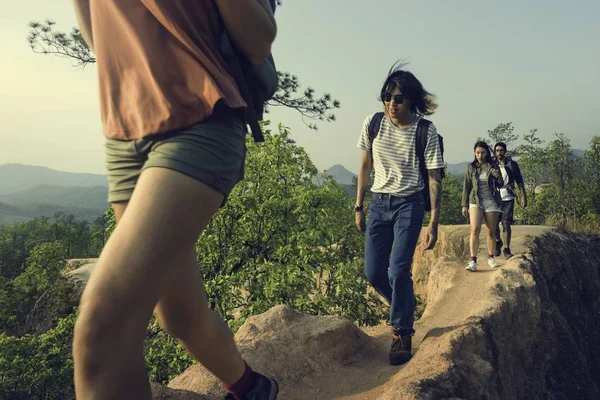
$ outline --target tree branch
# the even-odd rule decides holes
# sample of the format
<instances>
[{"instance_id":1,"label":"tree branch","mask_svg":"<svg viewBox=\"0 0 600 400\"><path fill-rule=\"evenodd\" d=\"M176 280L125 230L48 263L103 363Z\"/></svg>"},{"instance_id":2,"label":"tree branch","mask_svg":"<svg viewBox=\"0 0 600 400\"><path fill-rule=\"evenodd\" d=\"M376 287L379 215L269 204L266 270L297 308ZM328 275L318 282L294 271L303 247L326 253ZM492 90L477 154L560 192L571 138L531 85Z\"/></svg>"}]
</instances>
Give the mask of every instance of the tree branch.
<instances>
[{"instance_id":1,"label":"tree branch","mask_svg":"<svg viewBox=\"0 0 600 400\"><path fill-rule=\"evenodd\" d=\"M41 23L37 22L31 22L29 35L27 39L33 52L41 54L48 54L69 59L74 62L74 67L83 68L88 65L97 62L92 52L86 44L80 31L74 27L69 35L54 30L55 21L47 20Z\"/></svg>"}]
</instances>

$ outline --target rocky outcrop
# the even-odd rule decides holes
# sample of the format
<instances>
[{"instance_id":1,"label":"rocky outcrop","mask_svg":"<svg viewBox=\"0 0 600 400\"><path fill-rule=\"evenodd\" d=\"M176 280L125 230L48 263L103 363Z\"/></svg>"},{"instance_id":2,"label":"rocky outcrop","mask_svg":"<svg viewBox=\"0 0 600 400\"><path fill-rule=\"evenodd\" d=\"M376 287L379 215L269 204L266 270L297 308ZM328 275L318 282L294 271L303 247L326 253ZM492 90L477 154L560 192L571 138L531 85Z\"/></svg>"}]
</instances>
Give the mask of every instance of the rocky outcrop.
<instances>
[{"instance_id":1,"label":"rocky outcrop","mask_svg":"<svg viewBox=\"0 0 600 400\"><path fill-rule=\"evenodd\" d=\"M422 264L420 268L429 270L429 279L420 286L429 288L425 296L429 301L424 318L419 324L426 332L417 352L409 365L397 373L379 398L392 399L484 398L491 399L600 399L600 239L553 231L534 237L523 238L529 250L521 257L515 257L499 271L489 272L494 275L485 285L482 292L454 277L458 271L448 272L448 260ZM470 288L481 301L478 306L463 302L470 315L455 319L449 327L442 322L445 318L435 315L444 313L461 314L452 308L460 307L448 296L466 294ZM457 230L451 230L449 236L457 235Z\"/></svg>"},{"instance_id":2,"label":"rocky outcrop","mask_svg":"<svg viewBox=\"0 0 600 400\"><path fill-rule=\"evenodd\" d=\"M235 338L241 353L248 364L260 372L277 379L281 387L293 385L307 377L320 375L329 369L354 362L362 356L362 351L369 349L370 338L352 323L340 317L332 316L317 317L299 313L286 306L277 306L266 313L249 318L236 334ZM197 363L169 383L169 388L189 390L207 395L222 396L224 392L215 377Z\"/></svg>"}]
</instances>

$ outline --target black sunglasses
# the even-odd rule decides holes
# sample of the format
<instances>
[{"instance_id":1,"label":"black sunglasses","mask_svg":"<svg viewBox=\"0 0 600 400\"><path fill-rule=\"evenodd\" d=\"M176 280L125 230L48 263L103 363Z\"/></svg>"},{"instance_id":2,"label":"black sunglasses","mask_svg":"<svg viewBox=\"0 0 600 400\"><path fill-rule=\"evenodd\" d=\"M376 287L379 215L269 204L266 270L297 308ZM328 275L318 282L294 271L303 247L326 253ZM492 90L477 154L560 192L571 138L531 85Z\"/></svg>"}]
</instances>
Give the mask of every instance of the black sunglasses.
<instances>
[{"instance_id":1,"label":"black sunglasses","mask_svg":"<svg viewBox=\"0 0 600 400\"><path fill-rule=\"evenodd\" d=\"M402 104L403 102L407 97L401 94L393 96L392 97L391 93L385 93L383 97L383 98L385 102L389 102L393 99L396 104Z\"/></svg>"}]
</instances>

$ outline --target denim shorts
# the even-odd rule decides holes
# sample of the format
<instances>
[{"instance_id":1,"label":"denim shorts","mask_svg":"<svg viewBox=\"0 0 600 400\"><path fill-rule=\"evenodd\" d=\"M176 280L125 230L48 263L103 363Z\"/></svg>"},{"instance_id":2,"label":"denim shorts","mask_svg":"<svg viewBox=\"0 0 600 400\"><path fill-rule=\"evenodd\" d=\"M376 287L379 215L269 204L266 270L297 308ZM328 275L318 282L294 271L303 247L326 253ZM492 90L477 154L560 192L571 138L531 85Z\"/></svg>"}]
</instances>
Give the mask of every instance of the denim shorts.
<instances>
[{"instance_id":1,"label":"denim shorts","mask_svg":"<svg viewBox=\"0 0 600 400\"><path fill-rule=\"evenodd\" d=\"M246 153L246 129L240 110L233 110L226 107L216 107L212 116L198 123L179 130L149 136L136 140L124 140L106 139L106 164L109 189L108 202L122 202L130 199L140 175L143 170L150 167L161 167L177 171L208 185L223 194L226 198L237 183L243 178Z\"/></svg>"},{"instance_id":2,"label":"denim shorts","mask_svg":"<svg viewBox=\"0 0 600 400\"><path fill-rule=\"evenodd\" d=\"M475 208L479 207L481 209L486 213L490 213L495 212L501 213L502 211L498 206L494 200L488 199L480 199L480 204L471 204L470 203L469 208Z\"/></svg>"}]
</instances>

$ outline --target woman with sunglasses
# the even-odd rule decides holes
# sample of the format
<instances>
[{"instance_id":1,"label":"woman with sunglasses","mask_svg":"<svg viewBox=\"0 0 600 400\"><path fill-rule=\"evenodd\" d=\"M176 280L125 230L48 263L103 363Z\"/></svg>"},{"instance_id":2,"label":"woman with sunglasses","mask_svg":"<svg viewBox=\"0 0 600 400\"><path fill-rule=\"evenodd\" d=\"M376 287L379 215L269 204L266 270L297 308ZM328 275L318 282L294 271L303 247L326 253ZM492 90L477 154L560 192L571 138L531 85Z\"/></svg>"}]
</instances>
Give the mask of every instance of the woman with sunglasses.
<instances>
[{"instance_id":1,"label":"woman with sunglasses","mask_svg":"<svg viewBox=\"0 0 600 400\"><path fill-rule=\"evenodd\" d=\"M474 161L467 166L464 183L462 201L462 212L465 217L469 214L470 226L470 252L471 258L465 270L477 272L477 254L479 247L479 238L483 221L487 228L488 265L493 268L501 266L494 258L494 254L496 239L496 227L502 211L502 200L499 189L504 183L501 173L496 162L492 157L489 147L485 142L479 141L474 145Z\"/></svg>"},{"instance_id":2,"label":"woman with sunglasses","mask_svg":"<svg viewBox=\"0 0 600 400\"><path fill-rule=\"evenodd\" d=\"M429 125L424 155L425 166L428 171L428 182L424 182L419 165L419 158L416 153L417 126L424 115L431 115L437 107L433 95L426 91L420 81L411 73L402 69L404 64L395 64L390 70L380 93L384 114L376 137L372 140L368 129L376 113L365 119L358 145L361 150L361 161L359 169L355 210L357 228L366 232L365 259L365 273L369 283L390 303L390 321L393 328L393 338L389 356L390 364L395 365L405 363L410 359L415 307L411 269L412 260L423 223L425 210L422 192L425 186L429 185L431 204L431 219L425 233L424 249L432 249L436 242L442 187L441 183L444 164L436 128L433 124ZM375 173L372 189L373 196L369 210L369 223L366 227L363 203L370 176L373 169Z\"/></svg>"}]
</instances>

